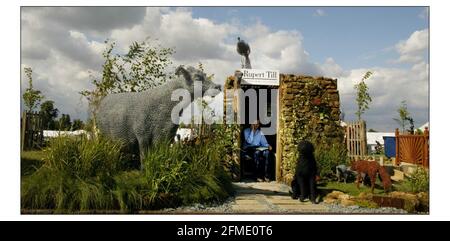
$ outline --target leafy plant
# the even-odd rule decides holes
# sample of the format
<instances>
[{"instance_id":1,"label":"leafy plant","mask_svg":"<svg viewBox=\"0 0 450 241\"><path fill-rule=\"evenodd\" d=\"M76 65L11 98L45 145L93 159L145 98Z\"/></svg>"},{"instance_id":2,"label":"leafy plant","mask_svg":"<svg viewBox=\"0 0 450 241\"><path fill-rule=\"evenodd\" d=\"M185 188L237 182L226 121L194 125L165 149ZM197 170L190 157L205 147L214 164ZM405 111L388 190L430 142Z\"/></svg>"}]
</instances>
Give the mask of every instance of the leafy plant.
<instances>
[{"instance_id":1,"label":"leafy plant","mask_svg":"<svg viewBox=\"0 0 450 241\"><path fill-rule=\"evenodd\" d=\"M50 100L47 100L40 105L40 109L39 113L41 117L43 124L44 128L46 128L46 130L52 130L56 129L56 125L55 120L57 118L59 110L58 109L54 107L54 101Z\"/></svg>"},{"instance_id":2,"label":"leafy plant","mask_svg":"<svg viewBox=\"0 0 450 241\"><path fill-rule=\"evenodd\" d=\"M376 141L375 152L375 154L383 154L384 156L384 146L378 141Z\"/></svg>"},{"instance_id":3,"label":"leafy plant","mask_svg":"<svg viewBox=\"0 0 450 241\"><path fill-rule=\"evenodd\" d=\"M33 88L32 69L29 67L25 67L24 70L28 80L28 87L23 94L24 103L29 112L33 111L39 105L41 101L44 97L41 93L42 92Z\"/></svg>"},{"instance_id":4,"label":"leafy plant","mask_svg":"<svg viewBox=\"0 0 450 241\"><path fill-rule=\"evenodd\" d=\"M361 116L365 111L369 109L369 104L372 100L369 94L367 85L364 81L368 79L372 76L373 73L371 71L367 71L363 77L360 82L354 85L354 88L357 92L356 101L358 108L357 112L355 113L357 116L358 120L361 120Z\"/></svg>"},{"instance_id":5,"label":"leafy plant","mask_svg":"<svg viewBox=\"0 0 450 241\"><path fill-rule=\"evenodd\" d=\"M315 151L315 157L318 164L319 169L321 178L326 179L333 179L335 176L335 167L340 164L347 163L347 151L344 145L333 144L331 147L324 146L322 145L318 145Z\"/></svg>"},{"instance_id":6,"label":"leafy plant","mask_svg":"<svg viewBox=\"0 0 450 241\"><path fill-rule=\"evenodd\" d=\"M409 186L410 191L415 193L420 192L428 192L429 188L429 174L427 170L423 168L419 167L418 167L416 171L406 180L407 186Z\"/></svg>"},{"instance_id":7,"label":"leafy plant","mask_svg":"<svg viewBox=\"0 0 450 241\"><path fill-rule=\"evenodd\" d=\"M393 120L394 120L400 125L402 132L405 132L405 128L407 121L409 121L411 126L412 130L414 130L414 122L407 108L407 104L405 100L404 99L401 103L401 104L397 110L398 115L399 113L399 118L393 118Z\"/></svg>"}]
</instances>

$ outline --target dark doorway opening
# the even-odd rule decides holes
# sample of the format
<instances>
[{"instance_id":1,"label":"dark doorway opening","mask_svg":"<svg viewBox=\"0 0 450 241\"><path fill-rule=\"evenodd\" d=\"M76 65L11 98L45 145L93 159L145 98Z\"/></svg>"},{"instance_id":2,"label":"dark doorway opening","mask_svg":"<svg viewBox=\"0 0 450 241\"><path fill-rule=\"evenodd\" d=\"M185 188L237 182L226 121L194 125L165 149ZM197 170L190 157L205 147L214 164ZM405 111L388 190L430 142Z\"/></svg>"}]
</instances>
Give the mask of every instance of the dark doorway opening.
<instances>
[{"instance_id":1,"label":"dark doorway opening","mask_svg":"<svg viewBox=\"0 0 450 241\"><path fill-rule=\"evenodd\" d=\"M271 116L277 116L277 107L273 108L271 105L271 100L272 96L271 89L278 88L278 86L272 86L247 85L245 86L241 86L244 91L251 89L255 89L257 99L252 101L248 96L244 97L241 101L241 106L244 110L245 116L244 124L241 125L241 149L242 147L240 162L241 170L241 179L244 181L253 181L256 177L256 164L252 152L247 152L242 148L245 143L244 130L250 128L251 124L255 121L251 115L250 117L250 110L256 110L257 115L256 118L261 120L260 111L260 98L264 98L260 94L262 89L266 90L267 95L267 99L265 100L267 109L267 113L262 113L262 115ZM270 135L266 134L262 131L268 143L272 148L269 152L267 175L272 182L276 177L275 173L277 145L277 133ZM261 123L261 128L273 126L277 123ZM274 126L275 130L278 127Z\"/></svg>"}]
</instances>

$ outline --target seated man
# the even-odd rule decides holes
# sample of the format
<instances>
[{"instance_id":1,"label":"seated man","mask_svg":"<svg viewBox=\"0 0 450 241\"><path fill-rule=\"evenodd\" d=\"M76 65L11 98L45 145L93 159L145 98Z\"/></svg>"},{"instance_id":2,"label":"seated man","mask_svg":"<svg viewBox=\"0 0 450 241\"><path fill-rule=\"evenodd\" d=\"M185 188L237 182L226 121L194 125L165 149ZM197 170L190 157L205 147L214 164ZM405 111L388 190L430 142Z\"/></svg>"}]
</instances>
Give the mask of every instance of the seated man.
<instances>
[{"instance_id":1,"label":"seated man","mask_svg":"<svg viewBox=\"0 0 450 241\"><path fill-rule=\"evenodd\" d=\"M255 173L256 178L257 176L258 181L262 181L262 177L267 181L269 181L268 165L269 161L269 151L273 149L268 143L264 135L260 129L260 124L259 120L250 125L252 126L244 130L244 137L245 139L243 147L244 151L249 152L253 152L253 160L255 163L256 168Z\"/></svg>"}]
</instances>

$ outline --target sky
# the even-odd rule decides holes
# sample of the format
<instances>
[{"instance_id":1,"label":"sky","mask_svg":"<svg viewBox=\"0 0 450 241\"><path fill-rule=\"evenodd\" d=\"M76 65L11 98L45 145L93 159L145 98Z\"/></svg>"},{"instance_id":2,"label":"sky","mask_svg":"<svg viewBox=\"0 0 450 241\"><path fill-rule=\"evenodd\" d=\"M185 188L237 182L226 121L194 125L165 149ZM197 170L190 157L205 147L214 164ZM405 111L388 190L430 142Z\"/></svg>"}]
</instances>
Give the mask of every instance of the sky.
<instances>
[{"instance_id":1,"label":"sky","mask_svg":"<svg viewBox=\"0 0 450 241\"><path fill-rule=\"evenodd\" d=\"M240 68L240 56L234 51L238 35L249 43L252 50L250 57L254 68L277 69L282 73L324 76L338 79L341 107L347 121L355 120L356 107L354 85L369 70L375 74L366 81L372 100L369 110L363 115L368 127L378 131L389 132L400 126L392 119L398 117L396 110L404 99L417 127L428 121L429 111L429 76L428 72L429 26L428 10L424 7L206 7L181 8L130 7L21 7L21 67L32 67L34 87L42 91L48 99L54 100L61 113L68 113L73 118L87 119L87 103L79 96L79 91L91 88L90 75L100 73L102 62L101 54L105 47L103 40L108 39L116 41L118 51L125 51L133 41L141 41L148 37L167 47L174 47L176 51L173 57L174 64L168 68L173 69L180 64L197 66L201 61L207 73L215 75L215 81L222 85L225 77L233 74L235 70ZM21 90L26 89L26 79L22 73Z\"/></svg>"}]
</instances>

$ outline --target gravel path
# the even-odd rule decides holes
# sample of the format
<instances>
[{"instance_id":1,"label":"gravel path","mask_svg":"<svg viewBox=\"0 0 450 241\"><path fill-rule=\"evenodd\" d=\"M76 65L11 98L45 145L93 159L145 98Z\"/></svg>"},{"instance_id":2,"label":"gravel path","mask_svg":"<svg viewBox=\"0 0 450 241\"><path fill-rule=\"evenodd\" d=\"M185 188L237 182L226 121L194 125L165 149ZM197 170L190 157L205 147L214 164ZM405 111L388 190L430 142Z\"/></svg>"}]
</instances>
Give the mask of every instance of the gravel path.
<instances>
[{"instance_id":1,"label":"gravel path","mask_svg":"<svg viewBox=\"0 0 450 241\"><path fill-rule=\"evenodd\" d=\"M326 204L329 209L329 213L342 214L407 214L406 210L388 207L376 208L365 208L358 206L350 206L346 207L341 205L331 204Z\"/></svg>"}]
</instances>

